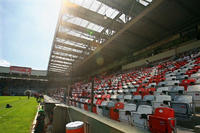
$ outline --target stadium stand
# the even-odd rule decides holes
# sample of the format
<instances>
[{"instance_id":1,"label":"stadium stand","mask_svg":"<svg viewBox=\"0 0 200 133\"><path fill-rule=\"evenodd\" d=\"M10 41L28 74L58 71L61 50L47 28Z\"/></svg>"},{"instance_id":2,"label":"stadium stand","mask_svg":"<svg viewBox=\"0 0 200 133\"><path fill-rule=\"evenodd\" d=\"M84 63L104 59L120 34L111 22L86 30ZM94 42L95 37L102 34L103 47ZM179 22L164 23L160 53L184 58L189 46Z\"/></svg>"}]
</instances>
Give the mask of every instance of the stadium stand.
<instances>
[{"instance_id":1,"label":"stadium stand","mask_svg":"<svg viewBox=\"0 0 200 133\"><path fill-rule=\"evenodd\" d=\"M199 87L200 71L200 48L194 49L178 55L176 58L170 58L160 61L152 63L150 67L148 66L137 68L137 70L129 70L128 72L120 73L119 72L109 75L100 76L90 80L94 80L94 96L91 100L92 83L90 82L79 81L73 85L71 95L69 98L69 104L87 111L91 111L96 114L118 121L142 128L148 129L153 132L161 132L168 131L170 132L175 130L175 120L187 120L192 118L195 113L199 113L200 103L200 91ZM56 89L51 94L52 97L63 102L64 96L64 89ZM93 100L94 106L90 105Z\"/></svg>"},{"instance_id":2,"label":"stadium stand","mask_svg":"<svg viewBox=\"0 0 200 133\"><path fill-rule=\"evenodd\" d=\"M25 90L32 90L32 93L40 92L41 93L43 92L44 94L44 91L47 86L48 79L47 78L47 71L41 70L33 70L30 68L14 66L8 67L4 67L0 66L0 95L24 95Z\"/></svg>"}]
</instances>

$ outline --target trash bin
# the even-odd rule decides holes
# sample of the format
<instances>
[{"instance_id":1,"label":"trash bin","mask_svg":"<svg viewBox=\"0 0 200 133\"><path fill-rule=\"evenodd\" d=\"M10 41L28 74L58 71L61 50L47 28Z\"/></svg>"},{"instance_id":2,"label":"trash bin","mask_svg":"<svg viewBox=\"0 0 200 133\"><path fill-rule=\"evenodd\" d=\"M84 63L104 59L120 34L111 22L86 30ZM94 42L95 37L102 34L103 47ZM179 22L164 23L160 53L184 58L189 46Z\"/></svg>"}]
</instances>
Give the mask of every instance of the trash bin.
<instances>
[{"instance_id":1,"label":"trash bin","mask_svg":"<svg viewBox=\"0 0 200 133\"><path fill-rule=\"evenodd\" d=\"M66 133L84 133L84 123L81 121L74 121L76 122L71 122L67 124L66 125Z\"/></svg>"}]
</instances>

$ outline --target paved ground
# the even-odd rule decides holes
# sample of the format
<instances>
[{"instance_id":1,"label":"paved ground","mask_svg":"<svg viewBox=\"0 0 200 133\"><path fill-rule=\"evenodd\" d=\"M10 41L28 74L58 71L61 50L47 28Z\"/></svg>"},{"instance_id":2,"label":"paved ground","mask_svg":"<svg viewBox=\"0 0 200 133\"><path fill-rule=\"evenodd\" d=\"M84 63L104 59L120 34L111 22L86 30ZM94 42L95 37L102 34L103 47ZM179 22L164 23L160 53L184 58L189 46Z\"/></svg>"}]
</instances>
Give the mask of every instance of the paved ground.
<instances>
[{"instance_id":1,"label":"paved ground","mask_svg":"<svg viewBox=\"0 0 200 133\"><path fill-rule=\"evenodd\" d=\"M178 127L177 129L177 133L194 133L192 129L182 128L183 127Z\"/></svg>"}]
</instances>

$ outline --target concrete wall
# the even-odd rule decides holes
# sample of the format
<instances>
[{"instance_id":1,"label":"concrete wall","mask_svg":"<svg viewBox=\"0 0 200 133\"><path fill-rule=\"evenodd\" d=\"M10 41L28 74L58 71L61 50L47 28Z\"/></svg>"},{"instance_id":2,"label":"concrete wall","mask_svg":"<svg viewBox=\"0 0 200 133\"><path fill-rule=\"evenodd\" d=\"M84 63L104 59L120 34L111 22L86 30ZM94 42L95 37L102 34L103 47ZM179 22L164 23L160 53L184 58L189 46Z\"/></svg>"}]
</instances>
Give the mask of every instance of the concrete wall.
<instances>
[{"instance_id":1,"label":"concrete wall","mask_svg":"<svg viewBox=\"0 0 200 133\"><path fill-rule=\"evenodd\" d=\"M65 133L66 127L65 129L66 124L70 122L69 116L67 112L68 112L68 108L64 105L58 104L60 105L56 105L53 111L53 133Z\"/></svg>"},{"instance_id":2,"label":"concrete wall","mask_svg":"<svg viewBox=\"0 0 200 133\"><path fill-rule=\"evenodd\" d=\"M130 126L126 124L115 121L101 116L95 114L87 111L82 110L78 108L64 105L60 104L56 104L56 107L54 108L53 127L53 133L64 133L65 131L65 125L70 121L78 121L76 120L82 121L86 123L88 123L88 132L86 133L142 133L147 132L147 131Z\"/></svg>"},{"instance_id":3,"label":"concrete wall","mask_svg":"<svg viewBox=\"0 0 200 133\"><path fill-rule=\"evenodd\" d=\"M140 66L145 64L147 59L148 60L150 61L150 62L162 59L169 57L174 56L177 50L177 54L190 50L196 48L200 47L200 41L195 41L197 40L189 42L186 43L188 44L183 44L184 46L179 47L175 49L172 49L162 53L158 54L154 56L152 56L148 58L143 59L135 62L133 62L129 64L122 66L122 70L125 70Z\"/></svg>"},{"instance_id":4,"label":"concrete wall","mask_svg":"<svg viewBox=\"0 0 200 133\"><path fill-rule=\"evenodd\" d=\"M45 70L34 70L32 69L31 75L38 76L47 76L47 71ZM10 67L6 67L0 66L0 73L10 73Z\"/></svg>"},{"instance_id":5,"label":"concrete wall","mask_svg":"<svg viewBox=\"0 0 200 133\"><path fill-rule=\"evenodd\" d=\"M0 66L0 73L9 73L10 72L10 68L8 67L6 67Z\"/></svg>"},{"instance_id":6,"label":"concrete wall","mask_svg":"<svg viewBox=\"0 0 200 133\"><path fill-rule=\"evenodd\" d=\"M45 70L32 70L31 75L38 76L47 76L47 71Z\"/></svg>"}]
</instances>

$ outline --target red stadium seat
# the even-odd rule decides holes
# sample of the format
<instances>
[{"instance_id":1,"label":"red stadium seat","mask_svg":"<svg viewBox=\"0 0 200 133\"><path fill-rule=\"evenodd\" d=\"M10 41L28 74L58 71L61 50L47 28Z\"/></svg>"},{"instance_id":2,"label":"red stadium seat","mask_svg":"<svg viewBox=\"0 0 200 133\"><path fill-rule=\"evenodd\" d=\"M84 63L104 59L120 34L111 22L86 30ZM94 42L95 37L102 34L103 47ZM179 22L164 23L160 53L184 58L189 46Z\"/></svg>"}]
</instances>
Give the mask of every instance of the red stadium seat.
<instances>
[{"instance_id":1,"label":"red stadium seat","mask_svg":"<svg viewBox=\"0 0 200 133\"><path fill-rule=\"evenodd\" d=\"M139 95L138 94L142 96L142 98L146 95L148 95L149 94L147 89L143 88L138 88L137 91L138 92L133 94L135 95Z\"/></svg>"},{"instance_id":2,"label":"red stadium seat","mask_svg":"<svg viewBox=\"0 0 200 133\"><path fill-rule=\"evenodd\" d=\"M105 95L102 95L102 99L105 100L107 98L107 94L103 94Z\"/></svg>"},{"instance_id":3,"label":"red stadium seat","mask_svg":"<svg viewBox=\"0 0 200 133\"><path fill-rule=\"evenodd\" d=\"M199 70L193 69L192 70L188 70L185 74L189 76L189 77L193 74L197 72Z\"/></svg>"},{"instance_id":4,"label":"red stadium seat","mask_svg":"<svg viewBox=\"0 0 200 133\"><path fill-rule=\"evenodd\" d=\"M152 133L172 133L175 129L175 125L174 110L172 108L164 107L160 107L155 109L155 113L154 114L149 116L149 128Z\"/></svg>"},{"instance_id":5,"label":"red stadium seat","mask_svg":"<svg viewBox=\"0 0 200 133\"><path fill-rule=\"evenodd\" d=\"M151 87L153 88L148 88L147 91L149 95L151 91L152 93L157 90L156 89L156 88Z\"/></svg>"},{"instance_id":6,"label":"red stadium seat","mask_svg":"<svg viewBox=\"0 0 200 133\"><path fill-rule=\"evenodd\" d=\"M194 79L184 79L184 81L183 79L180 85L180 86L184 86L184 89L186 92L188 85L192 85L195 84L196 80Z\"/></svg>"},{"instance_id":7,"label":"red stadium seat","mask_svg":"<svg viewBox=\"0 0 200 133\"><path fill-rule=\"evenodd\" d=\"M93 105L92 112L96 114L97 114L97 110L96 105Z\"/></svg>"},{"instance_id":8,"label":"red stadium seat","mask_svg":"<svg viewBox=\"0 0 200 133\"><path fill-rule=\"evenodd\" d=\"M99 99L96 101L96 105L101 105L101 104L103 100L102 99Z\"/></svg>"},{"instance_id":9,"label":"red stadium seat","mask_svg":"<svg viewBox=\"0 0 200 133\"><path fill-rule=\"evenodd\" d=\"M200 68L200 66L194 66L193 69L195 69L197 72Z\"/></svg>"},{"instance_id":10,"label":"red stadium seat","mask_svg":"<svg viewBox=\"0 0 200 133\"><path fill-rule=\"evenodd\" d=\"M88 100L89 99L85 100L84 106L84 110L88 111Z\"/></svg>"},{"instance_id":11,"label":"red stadium seat","mask_svg":"<svg viewBox=\"0 0 200 133\"><path fill-rule=\"evenodd\" d=\"M110 108L110 118L114 120L119 121L119 110L124 108L124 103L120 102L119 102L115 104L115 107Z\"/></svg>"}]
</instances>

